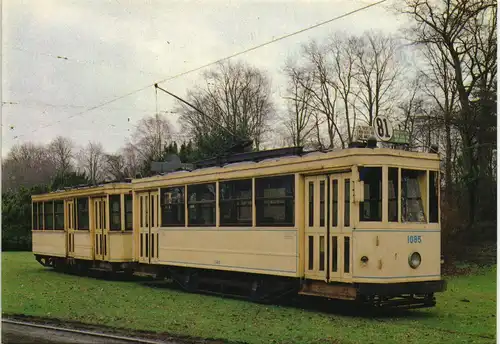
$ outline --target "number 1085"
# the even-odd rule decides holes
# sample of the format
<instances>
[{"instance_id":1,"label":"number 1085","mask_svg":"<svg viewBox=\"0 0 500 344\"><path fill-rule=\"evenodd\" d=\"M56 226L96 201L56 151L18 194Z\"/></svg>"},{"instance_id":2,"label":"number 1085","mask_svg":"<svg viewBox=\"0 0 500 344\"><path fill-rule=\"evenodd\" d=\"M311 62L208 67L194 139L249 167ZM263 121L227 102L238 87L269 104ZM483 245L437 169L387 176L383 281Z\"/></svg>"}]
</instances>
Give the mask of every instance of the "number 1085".
<instances>
[{"instance_id":1,"label":"number 1085","mask_svg":"<svg viewBox=\"0 0 500 344\"><path fill-rule=\"evenodd\" d=\"M418 235L411 235L409 236L408 237L408 243L421 243L422 241L421 237L420 235L416 236Z\"/></svg>"}]
</instances>

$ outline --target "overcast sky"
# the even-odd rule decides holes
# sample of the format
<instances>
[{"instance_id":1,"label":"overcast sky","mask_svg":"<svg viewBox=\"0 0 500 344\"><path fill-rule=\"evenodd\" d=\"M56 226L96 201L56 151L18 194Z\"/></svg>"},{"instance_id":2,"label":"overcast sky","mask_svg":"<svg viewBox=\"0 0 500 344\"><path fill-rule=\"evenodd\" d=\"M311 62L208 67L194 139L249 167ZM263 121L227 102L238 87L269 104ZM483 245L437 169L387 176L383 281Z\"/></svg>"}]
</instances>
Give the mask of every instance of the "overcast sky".
<instances>
[{"instance_id":1,"label":"overcast sky","mask_svg":"<svg viewBox=\"0 0 500 344\"><path fill-rule=\"evenodd\" d=\"M235 1L209 0L201 1L77 0L3 0L2 77L2 156L15 144L30 141L46 144L59 135L70 137L79 145L84 145L90 141L101 141L108 152L114 152L122 146L139 119L156 112L155 92L153 86L97 109L78 115L82 111L117 97L124 95L170 76L181 73L278 37L335 17L376 1L343 0ZM301 45L313 39L320 41L336 31L358 34L371 29L396 33L403 19L395 16L384 5L378 5L361 12L261 48L236 58L247 62L266 71L270 75L277 100L281 89L285 90L285 81L280 71L287 58L298 53ZM182 97L201 77L202 70L162 83L161 86ZM175 103L166 93L158 93L159 110L170 110ZM178 119L174 114L170 114L173 123Z\"/></svg>"}]
</instances>

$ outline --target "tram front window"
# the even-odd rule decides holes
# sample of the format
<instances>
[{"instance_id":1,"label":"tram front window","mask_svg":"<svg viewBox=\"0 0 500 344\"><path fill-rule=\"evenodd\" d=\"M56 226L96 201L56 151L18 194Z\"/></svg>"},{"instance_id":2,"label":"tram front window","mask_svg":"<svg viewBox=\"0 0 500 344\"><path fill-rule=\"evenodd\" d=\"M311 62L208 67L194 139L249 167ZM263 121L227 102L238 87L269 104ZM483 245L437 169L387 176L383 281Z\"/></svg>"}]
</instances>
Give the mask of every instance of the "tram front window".
<instances>
[{"instance_id":1,"label":"tram front window","mask_svg":"<svg viewBox=\"0 0 500 344\"><path fill-rule=\"evenodd\" d=\"M401 172L401 206L402 222L426 222L426 218L424 209L421 188L425 186L426 171L422 171L402 169Z\"/></svg>"},{"instance_id":2,"label":"tram front window","mask_svg":"<svg viewBox=\"0 0 500 344\"><path fill-rule=\"evenodd\" d=\"M363 182L364 186L364 201L360 203L360 221L382 221L382 167L364 167L360 169L360 178Z\"/></svg>"}]
</instances>

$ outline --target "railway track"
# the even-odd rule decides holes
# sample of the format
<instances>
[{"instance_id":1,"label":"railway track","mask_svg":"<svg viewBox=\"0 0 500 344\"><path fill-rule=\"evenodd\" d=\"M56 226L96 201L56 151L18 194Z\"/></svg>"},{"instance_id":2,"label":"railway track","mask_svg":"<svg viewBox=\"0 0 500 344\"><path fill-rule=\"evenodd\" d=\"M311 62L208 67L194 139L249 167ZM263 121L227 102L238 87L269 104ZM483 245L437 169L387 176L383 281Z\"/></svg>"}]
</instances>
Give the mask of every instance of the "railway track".
<instances>
[{"instance_id":1,"label":"railway track","mask_svg":"<svg viewBox=\"0 0 500 344\"><path fill-rule=\"evenodd\" d=\"M75 329L68 328L57 326L42 324L6 319L2 319L2 343L39 343L43 344L56 343L98 343L121 344L128 344L132 343L143 344L178 344L179 342L169 340L167 341L152 340L141 338L115 335L106 333Z\"/></svg>"}]
</instances>

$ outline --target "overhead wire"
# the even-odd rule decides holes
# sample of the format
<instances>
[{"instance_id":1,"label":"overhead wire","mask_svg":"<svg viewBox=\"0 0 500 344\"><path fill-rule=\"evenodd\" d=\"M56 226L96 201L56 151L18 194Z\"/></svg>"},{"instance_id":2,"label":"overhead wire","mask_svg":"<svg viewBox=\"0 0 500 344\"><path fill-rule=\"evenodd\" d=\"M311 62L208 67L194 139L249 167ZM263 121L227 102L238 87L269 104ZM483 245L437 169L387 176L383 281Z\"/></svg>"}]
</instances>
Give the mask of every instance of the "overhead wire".
<instances>
[{"instance_id":1,"label":"overhead wire","mask_svg":"<svg viewBox=\"0 0 500 344\"><path fill-rule=\"evenodd\" d=\"M53 58L81 64L97 66L110 68L117 69L132 70L136 71L141 74L147 74L155 76L158 76L159 73L156 73L135 68L128 68L101 62L99 61L83 60L71 57L41 52L36 52L15 46L7 45L9 44L3 44L6 48L23 52L30 54L51 57Z\"/></svg>"},{"instance_id":2,"label":"overhead wire","mask_svg":"<svg viewBox=\"0 0 500 344\"><path fill-rule=\"evenodd\" d=\"M28 107L51 108L63 108L61 109L70 108L88 108L84 105L66 104L56 104L44 102L36 100L26 101L12 101L2 101L2 106L24 106ZM128 107L109 107L106 109L117 110L127 111L148 112L152 112L152 109L145 109Z\"/></svg>"},{"instance_id":3,"label":"overhead wire","mask_svg":"<svg viewBox=\"0 0 500 344\"><path fill-rule=\"evenodd\" d=\"M67 117L64 120L66 120L77 117L94 110L112 103L125 98L136 93L140 92L157 84L172 80L185 75L189 74L230 59L247 53L285 39L327 24L354 14L383 3L388 0L379 0L379 1L366 5L356 9L337 16L328 20L324 21L294 32L271 39L271 40L252 47L217 60L203 65L193 69L188 70L152 83L140 88L133 90L122 95L103 102L87 109ZM31 134L39 130L52 126L53 125L48 125L31 130ZM21 135L17 135L17 138L27 135L22 133ZM53 123L59 123L63 120L59 120Z\"/></svg>"}]
</instances>

